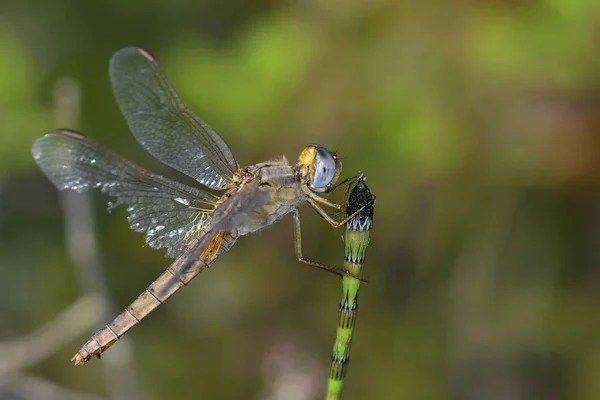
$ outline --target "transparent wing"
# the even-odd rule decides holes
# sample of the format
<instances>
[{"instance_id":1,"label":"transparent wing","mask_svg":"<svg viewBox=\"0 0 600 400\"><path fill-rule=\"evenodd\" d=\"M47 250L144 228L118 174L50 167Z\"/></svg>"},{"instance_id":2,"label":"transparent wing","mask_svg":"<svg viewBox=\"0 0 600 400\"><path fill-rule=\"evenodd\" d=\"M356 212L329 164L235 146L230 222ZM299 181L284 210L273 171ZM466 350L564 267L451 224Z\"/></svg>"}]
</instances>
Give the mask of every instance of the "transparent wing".
<instances>
[{"instance_id":1,"label":"transparent wing","mask_svg":"<svg viewBox=\"0 0 600 400\"><path fill-rule=\"evenodd\" d=\"M109 206L114 207L123 204L128 205L128 221L133 230L146 233L146 243L154 248L167 248L167 257L178 257L186 247L204 228L210 217L216 197L209 193L151 173L87 138L79 132L63 129L49 132L35 141L32 150L35 161L54 184L61 190L68 189L80 192L90 188L100 188L103 193L116 197L117 201Z\"/></svg>"},{"instance_id":2,"label":"transparent wing","mask_svg":"<svg viewBox=\"0 0 600 400\"><path fill-rule=\"evenodd\" d=\"M117 51L112 57L110 63L110 76L115 98L133 134L143 147L162 162L182 172L213 189L223 189L230 183L234 171L238 169L238 165L231 151L223 139L204 122L192 113L182 101L155 59L148 51L134 46Z\"/></svg>"}]
</instances>

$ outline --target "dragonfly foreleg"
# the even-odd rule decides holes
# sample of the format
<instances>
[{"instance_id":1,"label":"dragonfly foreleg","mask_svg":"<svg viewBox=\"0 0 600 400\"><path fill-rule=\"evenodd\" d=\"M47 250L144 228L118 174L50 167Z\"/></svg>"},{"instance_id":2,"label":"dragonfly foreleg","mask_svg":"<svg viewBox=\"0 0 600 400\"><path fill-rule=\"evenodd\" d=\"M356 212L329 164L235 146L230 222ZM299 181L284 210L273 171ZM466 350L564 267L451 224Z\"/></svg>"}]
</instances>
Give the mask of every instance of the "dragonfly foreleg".
<instances>
[{"instance_id":1,"label":"dragonfly foreleg","mask_svg":"<svg viewBox=\"0 0 600 400\"><path fill-rule=\"evenodd\" d=\"M366 203L360 208L355 212L340 221L336 220L332 217L315 201L311 198L307 199L307 201L319 215L325 219L332 227L337 228L343 225L351 219L357 215L368 206L375 202L375 196L370 200L370 201Z\"/></svg>"},{"instance_id":2,"label":"dragonfly foreleg","mask_svg":"<svg viewBox=\"0 0 600 400\"><path fill-rule=\"evenodd\" d=\"M298 261L308 265L313 266L318 268L335 274L339 276L347 275L364 282L369 282L365 279L357 276L353 274L344 268L340 268L332 267L314 260L310 259L304 257L302 248L301 231L301 223L299 210L295 208L293 216L294 220L295 248L296 254Z\"/></svg>"},{"instance_id":3,"label":"dragonfly foreleg","mask_svg":"<svg viewBox=\"0 0 600 400\"><path fill-rule=\"evenodd\" d=\"M360 172L357 175L347 178L340 182L336 184L329 184L325 192L326 193L332 193L341 187L346 186L350 187L350 186L353 182L358 181L364 179L364 173Z\"/></svg>"},{"instance_id":4,"label":"dragonfly foreleg","mask_svg":"<svg viewBox=\"0 0 600 400\"><path fill-rule=\"evenodd\" d=\"M334 202L331 201L313 192L308 186L304 185L303 184L302 188L304 192L309 198L309 199L313 199L314 201L322 204L328 206L337 210L341 210L342 206L341 204Z\"/></svg>"},{"instance_id":5,"label":"dragonfly foreleg","mask_svg":"<svg viewBox=\"0 0 600 400\"><path fill-rule=\"evenodd\" d=\"M331 201L323 197L316 193L314 189L311 189L307 186L303 186L302 188L306 195L317 202L335 209L338 211L342 211L342 205L339 203ZM346 179L339 183L335 185L330 185L323 191L318 193L330 194L334 192L341 187L345 186L349 189L353 182L358 181L364 179L364 175L362 172L357 175Z\"/></svg>"}]
</instances>

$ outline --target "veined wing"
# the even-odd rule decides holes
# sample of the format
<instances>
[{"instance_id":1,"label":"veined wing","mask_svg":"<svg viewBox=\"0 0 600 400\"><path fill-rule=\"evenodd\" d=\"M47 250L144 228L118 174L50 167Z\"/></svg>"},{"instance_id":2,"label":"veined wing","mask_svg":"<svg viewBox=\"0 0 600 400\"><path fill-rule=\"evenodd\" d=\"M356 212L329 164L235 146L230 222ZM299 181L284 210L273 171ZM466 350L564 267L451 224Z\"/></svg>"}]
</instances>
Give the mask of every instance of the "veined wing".
<instances>
[{"instance_id":1,"label":"veined wing","mask_svg":"<svg viewBox=\"0 0 600 400\"><path fill-rule=\"evenodd\" d=\"M80 192L90 188L100 188L102 192L116 197L117 201L111 207L127 203L129 212L128 221L133 230L146 233L146 242L153 248L167 248L167 257L178 257L186 247L204 228L210 217L217 196L149 172L75 131L64 129L49 132L35 141L32 150L35 161L54 184L61 190L68 189Z\"/></svg>"},{"instance_id":2,"label":"veined wing","mask_svg":"<svg viewBox=\"0 0 600 400\"><path fill-rule=\"evenodd\" d=\"M133 134L143 147L162 162L182 172L213 189L222 189L228 186L238 165L230 149L221 137L204 122L191 112L181 99L154 57L146 50L135 47L129 47L116 52L112 57L110 63L110 76L115 98Z\"/></svg>"}]
</instances>

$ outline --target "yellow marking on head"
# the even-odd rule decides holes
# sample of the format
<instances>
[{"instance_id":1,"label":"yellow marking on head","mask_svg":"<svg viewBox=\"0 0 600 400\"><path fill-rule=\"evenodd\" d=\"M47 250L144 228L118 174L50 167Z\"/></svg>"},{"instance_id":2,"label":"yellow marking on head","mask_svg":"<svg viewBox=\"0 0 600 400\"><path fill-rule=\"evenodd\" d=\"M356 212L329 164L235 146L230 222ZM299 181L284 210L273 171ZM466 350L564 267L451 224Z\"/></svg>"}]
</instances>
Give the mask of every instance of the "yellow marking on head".
<instances>
[{"instance_id":1,"label":"yellow marking on head","mask_svg":"<svg viewBox=\"0 0 600 400\"><path fill-rule=\"evenodd\" d=\"M298 159L298 164L308 166L313 166L316 160L317 152L315 147L313 146L306 146L301 152Z\"/></svg>"},{"instance_id":2,"label":"yellow marking on head","mask_svg":"<svg viewBox=\"0 0 600 400\"><path fill-rule=\"evenodd\" d=\"M213 238L201 255L200 258L203 262L207 264L211 262L216 256L223 242L225 231L219 231Z\"/></svg>"},{"instance_id":3,"label":"yellow marking on head","mask_svg":"<svg viewBox=\"0 0 600 400\"><path fill-rule=\"evenodd\" d=\"M300 168L298 169L302 178L310 177L311 180L314 179L315 169L314 171L314 166L316 162L317 154L317 149L311 145L304 148L299 155L297 165Z\"/></svg>"},{"instance_id":4,"label":"yellow marking on head","mask_svg":"<svg viewBox=\"0 0 600 400\"><path fill-rule=\"evenodd\" d=\"M143 57L152 62L155 62L155 58L146 50L138 47L137 49L136 47L137 52L143 56Z\"/></svg>"}]
</instances>

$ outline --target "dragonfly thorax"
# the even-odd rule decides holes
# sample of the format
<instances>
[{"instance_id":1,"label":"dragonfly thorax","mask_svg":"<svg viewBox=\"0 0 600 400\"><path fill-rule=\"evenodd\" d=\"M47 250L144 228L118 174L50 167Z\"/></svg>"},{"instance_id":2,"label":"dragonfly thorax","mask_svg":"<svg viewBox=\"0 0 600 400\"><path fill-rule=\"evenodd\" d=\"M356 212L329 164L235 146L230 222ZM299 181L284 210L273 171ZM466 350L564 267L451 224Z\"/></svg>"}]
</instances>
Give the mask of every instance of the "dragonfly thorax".
<instances>
[{"instance_id":1,"label":"dragonfly thorax","mask_svg":"<svg viewBox=\"0 0 600 400\"><path fill-rule=\"evenodd\" d=\"M253 171L251 167L244 167L246 168L241 168L236 171L233 176L233 186L236 192L247 183L255 178L256 176L255 172Z\"/></svg>"}]
</instances>

